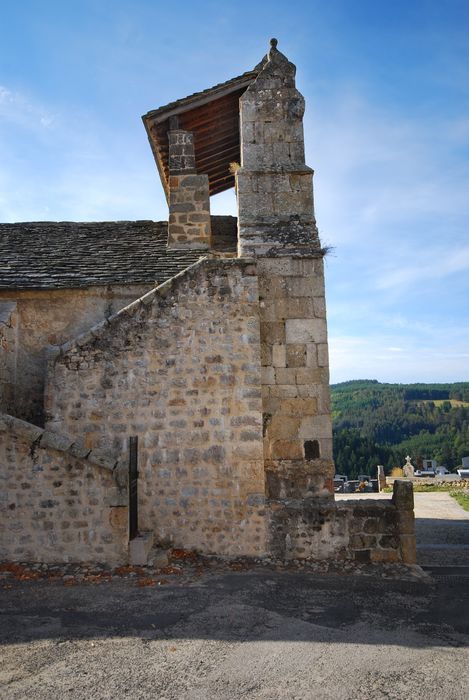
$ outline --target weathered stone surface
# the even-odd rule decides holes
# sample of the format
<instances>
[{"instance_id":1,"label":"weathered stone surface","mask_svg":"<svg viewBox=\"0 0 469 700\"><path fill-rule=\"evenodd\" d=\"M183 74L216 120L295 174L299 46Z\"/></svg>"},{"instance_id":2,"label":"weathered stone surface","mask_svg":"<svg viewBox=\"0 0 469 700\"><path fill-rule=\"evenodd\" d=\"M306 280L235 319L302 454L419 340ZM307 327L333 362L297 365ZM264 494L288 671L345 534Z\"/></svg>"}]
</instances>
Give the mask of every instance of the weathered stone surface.
<instances>
[{"instance_id":1,"label":"weathered stone surface","mask_svg":"<svg viewBox=\"0 0 469 700\"><path fill-rule=\"evenodd\" d=\"M306 559L353 560L361 562L402 562L408 564L415 563L415 536L402 533L399 529L399 511L390 499L374 503L364 503L358 508L355 501L334 503L332 499L301 498L301 480L305 478L305 473L299 472L298 482L292 464L290 473L286 472L281 480L276 470L267 472L267 492L272 500L268 501L270 544L273 553L281 558L290 559ZM308 478L314 477L314 466L312 464Z\"/></svg>"},{"instance_id":2,"label":"weathered stone surface","mask_svg":"<svg viewBox=\"0 0 469 700\"><path fill-rule=\"evenodd\" d=\"M41 439L40 446L42 449L47 448L55 449L61 451L65 451L69 450L73 442L71 438L48 431L44 431Z\"/></svg>"},{"instance_id":3,"label":"weathered stone surface","mask_svg":"<svg viewBox=\"0 0 469 700\"><path fill-rule=\"evenodd\" d=\"M308 494L331 494L333 467L331 448L332 435L328 389L327 334L325 316L323 265L313 209L312 171L304 162L303 123L304 100L295 88L295 67L277 49L275 40L257 78L240 98L241 168L237 171L239 255L251 254L257 257L258 263L262 357L262 386L264 425L264 454L271 484L275 462L279 475L284 472L282 462L294 460L300 473L305 459L312 454L322 459L321 479L302 483Z\"/></svg>"},{"instance_id":4,"label":"weathered stone surface","mask_svg":"<svg viewBox=\"0 0 469 700\"><path fill-rule=\"evenodd\" d=\"M403 562L410 565L415 564L417 560L416 549L416 542L415 533L413 534L401 534L400 539L400 557Z\"/></svg>"},{"instance_id":5,"label":"weathered stone surface","mask_svg":"<svg viewBox=\"0 0 469 700\"><path fill-rule=\"evenodd\" d=\"M294 344L311 343L323 344L327 342L326 327L324 322L320 319L313 318L307 319L290 318L285 320L286 332L286 342Z\"/></svg>"},{"instance_id":6,"label":"weathered stone surface","mask_svg":"<svg viewBox=\"0 0 469 700\"><path fill-rule=\"evenodd\" d=\"M395 479L393 487L393 501L399 510L408 510L413 511L414 507L413 488L412 482L399 479Z\"/></svg>"},{"instance_id":7,"label":"weathered stone surface","mask_svg":"<svg viewBox=\"0 0 469 700\"><path fill-rule=\"evenodd\" d=\"M129 542L129 564L136 566L145 566L149 563L153 544L153 532L140 532L137 537L136 537Z\"/></svg>"},{"instance_id":8,"label":"weathered stone surface","mask_svg":"<svg viewBox=\"0 0 469 700\"><path fill-rule=\"evenodd\" d=\"M156 539L181 547L222 554L259 554L265 552L265 521L261 507L248 501L249 495L265 492L262 453L262 400L258 389L260 382L260 342L257 282L250 260L207 260L194 266L165 285L163 295L158 288L149 304L134 304L95 331L88 343L72 346L54 360L49 380L47 410L55 431L66 432L73 437L85 436L85 442L92 450L87 460L92 460L96 449L127 451L128 436L139 433L139 483L141 528L154 532Z\"/></svg>"},{"instance_id":9,"label":"weathered stone surface","mask_svg":"<svg viewBox=\"0 0 469 700\"><path fill-rule=\"evenodd\" d=\"M44 423L43 406L44 382L49 348L79 336L96 324L195 262L202 256L204 250L167 250L168 222L124 221L120 222L33 222L13 224L0 224L0 259L4 262L0 276L0 317L2 308L8 317L0 327L2 350L0 357L0 406L2 410L39 425ZM236 221L233 217L211 216L212 242L223 249L235 250Z\"/></svg>"},{"instance_id":10,"label":"weathered stone surface","mask_svg":"<svg viewBox=\"0 0 469 700\"><path fill-rule=\"evenodd\" d=\"M17 418L8 414L0 414L1 419L0 428L0 432L3 431L8 434L9 433L18 437L29 444L31 449L35 449L40 444L44 431L36 426L32 424Z\"/></svg>"},{"instance_id":11,"label":"weathered stone surface","mask_svg":"<svg viewBox=\"0 0 469 700\"><path fill-rule=\"evenodd\" d=\"M0 405L5 412L14 412L18 364L18 320L17 305L15 301L0 299Z\"/></svg>"},{"instance_id":12,"label":"weathered stone surface","mask_svg":"<svg viewBox=\"0 0 469 700\"><path fill-rule=\"evenodd\" d=\"M211 245L211 225L208 175L202 173L197 174L196 168L193 133L178 129L169 131L169 167L170 175L168 241L168 250L185 249L208 249Z\"/></svg>"},{"instance_id":13,"label":"weathered stone surface","mask_svg":"<svg viewBox=\"0 0 469 700\"><path fill-rule=\"evenodd\" d=\"M240 255L270 256L275 255L290 255L292 250L320 250L313 209L312 170L305 165L303 127L304 99L295 87L295 66L273 46L258 76L240 98L241 168L237 171L239 250Z\"/></svg>"},{"instance_id":14,"label":"weathered stone surface","mask_svg":"<svg viewBox=\"0 0 469 700\"><path fill-rule=\"evenodd\" d=\"M34 561L54 563L74 561L118 564L127 562L127 519L116 515L116 509L107 504L108 496L115 488L114 476L111 472L74 457L70 453L61 449L65 443L50 439L51 445L33 451L27 431L11 430L0 433L0 487L3 497L0 501L0 559L14 561Z\"/></svg>"}]
</instances>

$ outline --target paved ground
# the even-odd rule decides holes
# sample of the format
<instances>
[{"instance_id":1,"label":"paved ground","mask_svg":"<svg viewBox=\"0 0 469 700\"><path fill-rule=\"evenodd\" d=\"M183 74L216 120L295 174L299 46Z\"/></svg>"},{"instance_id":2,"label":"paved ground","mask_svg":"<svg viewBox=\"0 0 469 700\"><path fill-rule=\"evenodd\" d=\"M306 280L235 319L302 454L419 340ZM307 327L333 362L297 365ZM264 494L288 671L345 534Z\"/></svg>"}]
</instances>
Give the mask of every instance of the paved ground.
<instances>
[{"instance_id":1,"label":"paved ground","mask_svg":"<svg viewBox=\"0 0 469 700\"><path fill-rule=\"evenodd\" d=\"M416 519L416 532L418 547L418 562L423 565L464 565L469 566L469 512L465 511L448 493L415 493Z\"/></svg>"},{"instance_id":2,"label":"paved ground","mask_svg":"<svg viewBox=\"0 0 469 700\"><path fill-rule=\"evenodd\" d=\"M138 585L139 577L68 586L62 581L11 581L0 590L2 601L0 632L2 662L0 666L0 697L5 700L65 698L84 699L232 700L242 698L269 700L344 699L467 700L469 688L469 623L468 578L452 578L436 582L387 580L362 575L334 576L307 572L281 571L265 568L252 571L211 570L181 585L173 582L147 587Z\"/></svg>"},{"instance_id":3,"label":"paved ground","mask_svg":"<svg viewBox=\"0 0 469 700\"><path fill-rule=\"evenodd\" d=\"M469 569L459 569L459 575L408 576L408 581L382 577L396 575L391 568L360 569L353 575L321 574L316 571L283 570L273 565L242 570L242 566L192 560L173 563L160 573L128 570L113 576L107 572L80 571L68 576L53 570L41 571L10 567L0 572L0 699L5 700L68 698L75 700L119 700L123 698L169 700L310 700L468 700L469 688ZM416 494L417 527L421 548L444 544L446 552L467 542L467 514L446 494Z\"/></svg>"}]
</instances>

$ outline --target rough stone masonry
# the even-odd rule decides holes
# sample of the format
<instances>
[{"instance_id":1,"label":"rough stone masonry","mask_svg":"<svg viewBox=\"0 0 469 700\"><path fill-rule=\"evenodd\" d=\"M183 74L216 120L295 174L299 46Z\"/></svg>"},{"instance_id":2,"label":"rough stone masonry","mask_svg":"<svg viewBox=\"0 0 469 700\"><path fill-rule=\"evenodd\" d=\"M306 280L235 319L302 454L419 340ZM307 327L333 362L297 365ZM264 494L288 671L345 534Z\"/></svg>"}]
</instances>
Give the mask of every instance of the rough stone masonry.
<instances>
[{"instance_id":1,"label":"rough stone masonry","mask_svg":"<svg viewBox=\"0 0 469 700\"><path fill-rule=\"evenodd\" d=\"M129 559L127 482L124 476L130 434L139 437L139 529L156 543L224 556L273 556L284 560L321 559L414 563L415 543L411 485L397 482L393 499L364 503L334 502L332 444L323 254L314 217L312 171L305 163L303 125L304 99L295 86L295 67L272 42L269 52L253 71L148 113L143 119L169 203L166 256L177 255L177 269L156 285L132 275L133 290L149 285L134 301L99 318L52 346L45 343L40 349L47 362L35 365L38 385L44 385L45 430L5 414L0 422L0 450L3 474L1 557L20 560L125 562ZM9 353L2 365L8 407L12 406L17 362L29 340L15 307L21 290L13 285L5 296L3 342ZM210 212L209 195L236 185L238 214L236 235L217 236ZM119 264L114 275L106 278L108 286L117 283ZM125 299L125 284L120 280L119 299ZM73 301L73 279L68 294Z\"/></svg>"}]
</instances>

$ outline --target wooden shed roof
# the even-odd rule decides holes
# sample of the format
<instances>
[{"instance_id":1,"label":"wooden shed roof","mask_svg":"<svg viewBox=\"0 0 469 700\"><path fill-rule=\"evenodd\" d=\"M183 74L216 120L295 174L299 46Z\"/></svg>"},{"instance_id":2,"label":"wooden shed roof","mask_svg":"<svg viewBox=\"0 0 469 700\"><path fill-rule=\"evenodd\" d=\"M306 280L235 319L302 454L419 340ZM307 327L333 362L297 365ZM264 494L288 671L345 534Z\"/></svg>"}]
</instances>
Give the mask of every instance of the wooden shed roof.
<instances>
[{"instance_id":1,"label":"wooden shed roof","mask_svg":"<svg viewBox=\"0 0 469 700\"><path fill-rule=\"evenodd\" d=\"M209 187L210 195L216 194L234 186L234 176L230 171L230 162L240 162L239 106L239 98L258 75L258 66L255 70L247 72L242 75L149 112L142 117L167 198L169 194L168 141L169 119L174 116L178 116L179 128L193 132L194 137L196 168L198 173L206 173L209 178Z\"/></svg>"}]
</instances>

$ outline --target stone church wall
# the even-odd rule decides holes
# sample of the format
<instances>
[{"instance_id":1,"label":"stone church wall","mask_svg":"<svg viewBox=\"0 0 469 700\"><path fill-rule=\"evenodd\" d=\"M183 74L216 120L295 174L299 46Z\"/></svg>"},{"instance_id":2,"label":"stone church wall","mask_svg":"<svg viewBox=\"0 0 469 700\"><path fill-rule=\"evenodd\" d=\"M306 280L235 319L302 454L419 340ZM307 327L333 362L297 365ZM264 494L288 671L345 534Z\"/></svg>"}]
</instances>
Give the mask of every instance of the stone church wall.
<instances>
[{"instance_id":1,"label":"stone church wall","mask_svg":"<svg viewBox=\"0 0 469 700\"><path fill-rule=\"evenodd\" d=\"M265 552L264 477L262 442L262 412L257 270L249 260L207 260L197 263L72 343L67 344L50 360L46 404L49 430L83 437L88 446L125 451L129 435L139 435L140 529L153 531L158 541L208 553L256 555Z\"/></svg>"},{"instance_id":2,"label":"stone church wall","mask_svg":"<svg viewBox=\"0 0 469 700\"><path fill-rule=\"evenodd\" d=\"M18 315L16 302L12 301L0 301L0 405L4 411L13 412L14 406L15 391L17 378L18 336Z\"/></svg>"},{"instance_id":3,"label":"stone church wall","mask_svg":"<svg viewBox=\"0 0 469 700\"><path fill-rule=\"evenodd\" d=\"M74 562L100 562L113 565L127 562L128 553L127 541L128 525L127 497L125 464L119 463L116 456L100 451L85 449L80 443L66 437L50 433L6 414L0 414L0 560L53 563Z\"/></svg>"},{"instance_id":4,"label":"stone church wall","mask_svg":"<svg viewBox=\"0 0 469 700\"><path fill-rule=\"evenodd\" d=\"M0 310L16 304L15 315L3 324L0 317L0 388L0 406L2 410L38 425L43 425L43 401L47 346L61 344L85 331L105 317L114 313L149 290L148 285L94 286L86 289L28 290L0 290ZM14 367L15 382L10 381ZM13 343L13 330L16 335Z\"/></svg>"}]
</instances>

